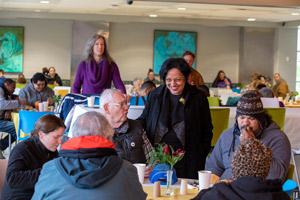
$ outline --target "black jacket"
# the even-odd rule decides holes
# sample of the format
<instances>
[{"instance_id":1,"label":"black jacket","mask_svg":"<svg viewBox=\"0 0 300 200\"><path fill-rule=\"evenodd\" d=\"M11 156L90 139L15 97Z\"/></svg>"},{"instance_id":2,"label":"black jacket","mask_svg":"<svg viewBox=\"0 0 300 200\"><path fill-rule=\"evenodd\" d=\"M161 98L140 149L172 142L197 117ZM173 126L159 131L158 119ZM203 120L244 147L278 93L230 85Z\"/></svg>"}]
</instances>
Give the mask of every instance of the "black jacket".
<instances>
[{"instance_id":1,"label":"black jacket","mask_svg":"<svg viewBox=\"0 0 300 200\"><path fill-rule=\"evenodd\" d=\"M115 132L113 137L113 141L115 145L115 149L119 157L121 157L126 160L132 163L144 163L147 161L146 160L143 148L144 142L142 135L143 135L143 130L142 126L138 121L129 119L127 121L122 124L119 128L115 128Z\"/></svg>"},{"instance_id":2,"label":"black jacket","mask_svg":"<svg viewBox=\"0 0 300 200\"><path fill-rule=\"evenodd\" d=\"M286 193L282 191L282 183L280 179L270 180L261 180L263 179L248 176L239 178L228 185L224 182L216 184L210 189L203 190L192 200L216 200L214 199L223 200L288 200L290 199Z\"/></svg>"},{"instance_id":3,"label":"black jacket","mask_svg":"<svg viewBox=\"0 0 300 200\"><path fill-rule=\"evenodd\" d=\"M201 170L205 168L205 161L208 154L211 146L212 133L213 125L212 127L210 112L207 98L204 92L188 84L185 84L184 93L183 91L184 105L185 137L186 145L185 143L184 167L184 171L185 175L181 178L189 178L198 179L198 170ZM154 141L155 131L159 116L161 110L164 91L168 89L165 84L164 84L149 93L146 104L145 103L145 108L142 114L138 119L143 125L149 139L153 146Z\"/></svg>"},{"instance_id":4,"label":"black jacket","mask_svg":"<svg viewBox=\"0 0 300 200\"><path fill-rule=\"evenodd\" d=\"M16 145L11 152L6 173L6 176L1 198L2 200L9 199L31 199L34 191L34 187L39 177L41 169L44 163L57 157L59 152L52 152L45 148L44 146L37 137L32 137Z\"/></svg>"}]
</instances>

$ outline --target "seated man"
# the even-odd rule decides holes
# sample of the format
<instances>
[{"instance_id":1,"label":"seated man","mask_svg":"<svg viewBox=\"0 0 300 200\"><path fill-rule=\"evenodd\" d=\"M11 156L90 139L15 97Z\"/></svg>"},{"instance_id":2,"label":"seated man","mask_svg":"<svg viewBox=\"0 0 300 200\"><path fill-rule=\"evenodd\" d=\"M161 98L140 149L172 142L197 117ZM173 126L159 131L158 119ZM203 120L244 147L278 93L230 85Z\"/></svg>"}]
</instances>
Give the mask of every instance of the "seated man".
<instances>
[{"instance_id":1,"label":"seated man","mask_svg":"<svg viewBox=\"0 0 300 200\"><path fill-rule=\"evenodd\" d=\"M244 93L238 101L236 113L236 124L231 128L222 133L212 153L207 162L206 169L212 171L213 174L221 177L221 179L228 179L232 178L231 167L231 160L236 148L248 138L256 138L262 141L266 145L270 147L273 153L273 159L267 179L280 179L284 182L288 171L291 154L291 145L286 135L281 131L279 126L273 121L270 116L265 113L263 107L259 92L256 90L249 90Z\"/></svg>"},{"instance_id":2,"label":"seated man","mask_svg":"<svg viewBox=\"0 0 300 200\"><path fill-rule=\"evenodd\" d=\"M150 154L153 149L151 144L147 137L145 132L142 126L138 121L129 119L127 117L129 106L126 98L122 92L118 90L107 89L101 94L100 101L100 108L103 109L103 112L106 118L115 131L113 139L118 155L124 159L132 163L144 163L150 159ZM145 177L149 176L152 170L153 169L149 166L146 167Z\"/></svg>"},{"instance_id":3,"label":"seated man","mask_svg":"<svg viewBox=\"0 0 300 200\"><path fill-rule=\"evenodd\" d=\"M11 79L3 79L2 83L0 83L0 132L4 132L10 134L11 136L11 143L12 143L17 140L16 132L14 124L11 120L11 110L19 107L19 105L24 105L28 104L26 99L13 100L13 93L15 89L16 83ZM4 137L6 138L0 140L0 159L5 159L2 153L8 146L9 140L8 136Z\"/></svg>"},{"instance_id":4,"label":"seated man","mask_svg":"<svg viewBox=\"0 0 300 200\"><path fill-rule=\"evenodd\" d=\"M32 200L43 199L87 199L91 200L96 199L131 199L133 200L146 199L147 194L143 192L142 186L139 182L136 168L127 161L117 156L114 145L111 140L113 136L114 132L107 121L104 116L97 112L92 111L84 113L77 118L73 125L73 137L63 144L59 154L59 158L53 160L46 163L43 167L38 182L35 186L35 191Z\"/></svg>"},{"instance_id":5,"label":"seated man","mask_svg":"<svg viewBox=\"0 0 300 200\"><path fill-rule=\"evenodd\" d=\"M38 100L39 102L48 101L49 105L53 104L53 100L52 97L54 96L54 92L51 88L47 87L46 79L44 75L41 73L36 73L32 78L30 81L30 83L22 88L19 93L19 98L25 98L28 100L28 104L31 106L35 107L35 104Z\"/></svg>"},{"instance_id":6,"label":"seated man","mask_svg":"<svg viewBox=\"0 0 300 200\"><path fill-rule=\"evenodd\" d=\"M145 105L146 101L146 98L149 92L150 92L156 88L156 85L151 81L147 81L143 83L139 91L137 92L137 96L131 98L130 101L131 105Z\"/></svg>"},{"instance_id":7,"label":"seated man","mask_svg":"<svg viewBox=\"0 0 300 200\"><path fill-rule=\"evenodd\" d=\"M216 200L214 199L223 200L231 199L238 200L250 200L257 199L272 200L277 199L284 200L288 200L290 199L286 192L282 192L282 181L279 179L269 180L265 180L268 175L273 158L271 149L262 142L262 141L255 139L250 138L244 143L239 146L233 156L231 164L232 168L233 179L226 182L228 183L222 182L214 185L212 188L203 190L192 200Z\"/></svg>"}]
</instances>

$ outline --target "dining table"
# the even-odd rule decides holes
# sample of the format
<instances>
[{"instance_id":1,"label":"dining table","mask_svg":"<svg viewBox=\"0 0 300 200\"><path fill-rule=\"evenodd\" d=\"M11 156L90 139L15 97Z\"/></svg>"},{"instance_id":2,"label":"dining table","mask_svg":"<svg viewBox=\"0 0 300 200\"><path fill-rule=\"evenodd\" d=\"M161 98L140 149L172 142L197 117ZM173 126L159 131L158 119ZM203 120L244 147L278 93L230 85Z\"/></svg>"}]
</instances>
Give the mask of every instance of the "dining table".
<instances>
[{"instance_id":1,"label":"dining table","mask_svg":"<svg viewBox=\"0 0 300 200\"><path fill-rule=\"evenodd\" d=\"M189 200L195 197L199 192L198 188L194 187L193 186L188 184L187 194L182 195L181 193L180 195L180 190L181 180L183 180L179 178L177 183L173 184L172 187L174 194L169 196L164 194L166 187L165 185L161 185L160 190L161 190L161 194L160 197L154 197L153 193L154 191L154 184L150 182L150 180L149 179L145 179L143 186L142 184L144 192L147 193L147 200L159 200L163 199L170 200ZM193 182L193 180L188 180L191 182Z\"/></svg>"}]
</instances>

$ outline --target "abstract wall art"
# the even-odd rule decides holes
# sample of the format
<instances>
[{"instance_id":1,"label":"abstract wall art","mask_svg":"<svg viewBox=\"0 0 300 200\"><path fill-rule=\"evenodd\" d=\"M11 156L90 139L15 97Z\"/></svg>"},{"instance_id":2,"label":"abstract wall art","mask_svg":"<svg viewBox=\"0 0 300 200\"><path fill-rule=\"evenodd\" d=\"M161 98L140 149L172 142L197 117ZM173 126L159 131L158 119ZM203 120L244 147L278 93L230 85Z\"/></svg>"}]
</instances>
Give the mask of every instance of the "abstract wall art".
<instances>
[{"instance_id":1,"label":"abstract wall art","mask_svg":"<svg viewBox=\"0 0 300 200\"><path fill-rule=\"evenodd\" d=\"M196 32L174 31L159 30L155 30L154 33L154 48L153 65L154 73L157 74L159 73L161 66L164 61L169 58L180 58L184 52L188 50L196 54L197 34ZM195 62L192 67L195 68Z\"/></svg>"},{"instance_id":2,"label":"abstract wall art","mask_svg":"<svg viewBox=\"0 0 300 200\"><path fill-rule=\"evenodd\" d=\"M24 33L24 27L16 27L0 26L0 69L3 69L5 73L8 72L12 72L19 73L23 71L23 65Z\"/></svg>"}]
</instances>

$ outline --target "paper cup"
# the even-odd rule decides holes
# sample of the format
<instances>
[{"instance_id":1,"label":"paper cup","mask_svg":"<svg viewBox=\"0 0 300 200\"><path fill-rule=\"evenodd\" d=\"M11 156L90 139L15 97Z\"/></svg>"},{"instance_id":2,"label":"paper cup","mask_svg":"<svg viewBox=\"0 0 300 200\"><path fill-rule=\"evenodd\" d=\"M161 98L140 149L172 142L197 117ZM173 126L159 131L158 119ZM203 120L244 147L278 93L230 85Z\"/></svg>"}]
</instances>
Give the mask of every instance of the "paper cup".
<instances>
[{"instance_id":1,"label":"paper cup","mask_svg":"<svg viewBox=\"0 0 300 200\"><path fill-rule=\"evenodd\" d=\"M144 179L146 164L140 163L135 163L137 164L132 164L137 168L138 176L139 180L142 185L144 183Z\"/></svg>"},{"instance_id":2,"label":"paper cup","mask_svg":"<svg viewBox=\"0 0 300 200\"><path fill-rule=\"evenodd\" d=\"M187 180L186 179L182 179L181 182L180 190L180 194L183 195L187 194Z\"/></svg>"},{"instance_id":3,"label":"paper cup","mask_svg":"<svg viewBox=\"0 0 300 200\"><path fill-rule=\"evenodd\" d=\"M46 101L44 102L43 103L44 107L44 111L48 111L48 102Z\"/></svg>"},{"instance_id":4,"label":"paper cup","mask_svg":"<svg viewBox=\"0 0 300 200\"><path fill-rule=\"evenodd\" d=\"M211 173L213 172L209 171L198 171L199 187L199 191L203 190L201 189L206 189L210 187L210 185Z\"/></svg>"},{"instance_id":5,"label":"paper cup","mask_svg":"<svg viewBox=\"0 0 300 200\"><path fill-rule=\"evenodd\" d=\"M94 107L94 105L95 97L90 97L86 98L88 99L88 107Z\"/></svg>"},{"instance_id":6,"label":"paper cup","mask_svg":"<svg viewBox=\"0 0 300 200\"><path fill-rule=\"evenodd\" d=\"M44 111L44 104L43 103L39 103L39 111Z\"/></svg>"}]
</instances>

